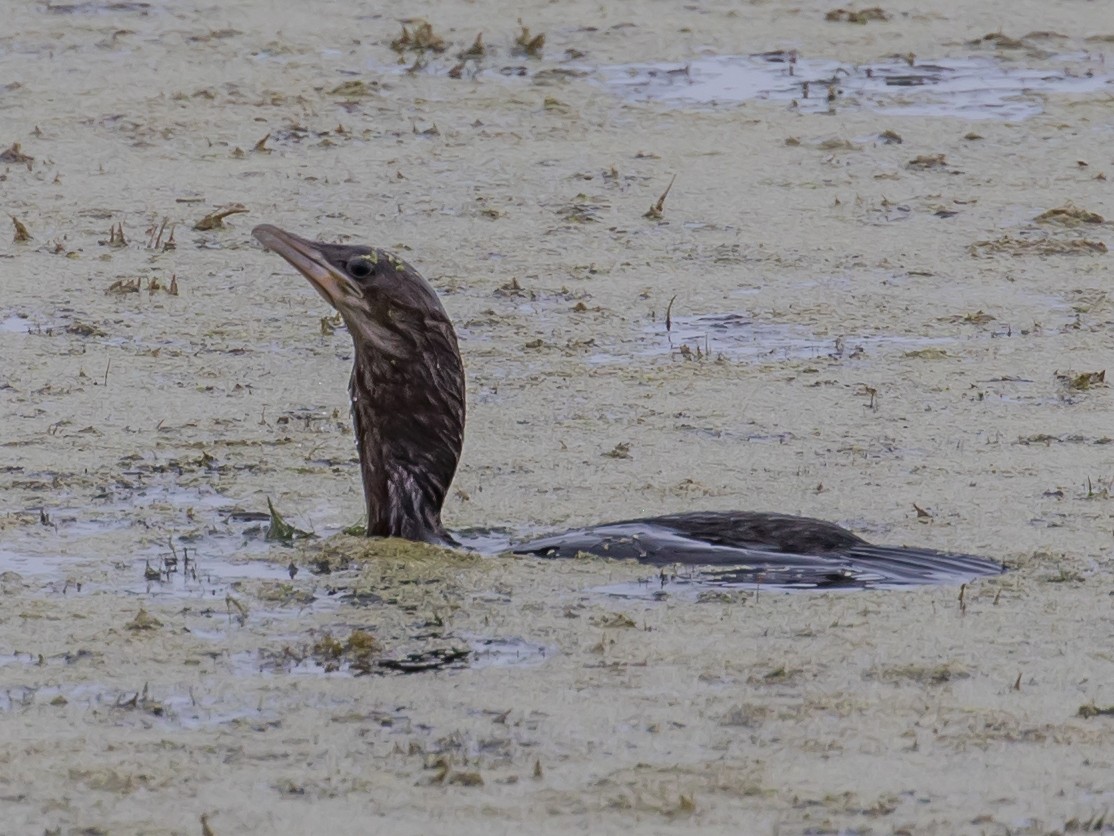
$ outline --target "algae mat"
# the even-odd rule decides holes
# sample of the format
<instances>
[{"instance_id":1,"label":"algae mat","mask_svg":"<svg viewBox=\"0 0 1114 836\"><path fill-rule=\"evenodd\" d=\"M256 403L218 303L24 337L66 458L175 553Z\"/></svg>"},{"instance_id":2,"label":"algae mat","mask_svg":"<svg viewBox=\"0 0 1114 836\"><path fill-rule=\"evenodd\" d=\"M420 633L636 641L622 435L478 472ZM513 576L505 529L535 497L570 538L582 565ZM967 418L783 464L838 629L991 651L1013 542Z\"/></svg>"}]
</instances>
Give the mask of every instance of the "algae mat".
<instances>
[{"instance_id":1,"label":"algae mat","mask_svg":"<svg viewBox=\"0 0 1114 836\"><path fill-rule=\"evenodd\" d=\"M1098 2L892 2L873 10L822 3L448 4L92 2L20 4L0 34L0 179L12 236L0 243L0 785L5 833L714 832L1068 832L1108 828L1114 736L1111 396L1102 375L1112 355L1109 60L1114 12ZM631 564L477 558L332 536L286 545L264 539L268 497L296 528L328 536L357 520L362 506L347 414L348 338L307 284L249 240L261 221L332 240L360 240L400 251L434 282L459 328L469 381L469 431L446 522L494 539L685 508L750 508L804 513L845 523L871 539L985 553L1016 570L965 589L785 595L759 589L701 589Z\"/></svg>"}]
</instances>

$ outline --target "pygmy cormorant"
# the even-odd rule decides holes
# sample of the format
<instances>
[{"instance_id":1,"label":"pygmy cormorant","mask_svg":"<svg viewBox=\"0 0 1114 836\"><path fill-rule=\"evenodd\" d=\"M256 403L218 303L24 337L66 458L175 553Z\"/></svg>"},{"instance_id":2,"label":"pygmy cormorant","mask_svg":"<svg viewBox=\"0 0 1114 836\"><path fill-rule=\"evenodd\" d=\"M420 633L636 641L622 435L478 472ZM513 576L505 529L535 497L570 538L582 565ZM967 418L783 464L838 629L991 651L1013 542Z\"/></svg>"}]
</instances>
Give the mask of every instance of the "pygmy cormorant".
<instances>
[{"instance_id":1,"label":"pygmy cormorant","mask_svg":"<svg viewBox=\"0 0 1114 836\"><path fill-rule=\"evenodd\" d=\"M367 510L367 533L456 546L441 522L441 508L459 461L465 422L465 378L454 327L433 288L412 266L390 252L371 247L328 244L305 239L270 225L259 225L251 233L264 247L278 253L301 273L344 319L355 345L354 364L350 383L351 405ZM917 548L875 546L833 523L789 515L733 511L683 513L604 524L513 545L514 553L568 558L582 552L614 558L631 558L659 566L677 563L706 568L709 576L725 582L760 582L796 586L870 586L962 581L1003 572L1003 566L984 558Z\"/></svg>"}]
</instances>

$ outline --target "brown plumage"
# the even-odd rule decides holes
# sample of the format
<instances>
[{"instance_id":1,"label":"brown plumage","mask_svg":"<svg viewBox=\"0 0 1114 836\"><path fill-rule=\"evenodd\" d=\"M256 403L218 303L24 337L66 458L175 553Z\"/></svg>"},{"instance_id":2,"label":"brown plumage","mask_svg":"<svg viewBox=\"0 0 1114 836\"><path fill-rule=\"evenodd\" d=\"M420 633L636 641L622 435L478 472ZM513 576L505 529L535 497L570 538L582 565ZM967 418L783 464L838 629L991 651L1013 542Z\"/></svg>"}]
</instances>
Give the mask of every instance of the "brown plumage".
<instances>
[{"instance_id":1,"label":"brown plumage","mask_svg":"<svg viewBox=\"0 0 1114 836\"><path fill-rule=\"evenodd\" d=\"M269 225L255 227L253 236L295 266L342 316L353 339L355 351L350 396L367 510L367 535L392 536L434 543L453 543L441 524L440 511L458 463L465 422L465 382L455 331L434 290L410 265L390 253L370 247L331 245L312 242Z\"/></svg>"},{"instance_id":2,"label":"brown plumage","mask_svg":"<svg viewBox=\"0 0 1114 836\"><path fill-rule=\"evenodd\" d=\"M311 241L266 224L254 228L252 235L299 270L345 321L356 348L349 390L367 509L369 536L393 536L435 543L456 544L442 526L440 513L460 457L465 419L465 379L455 331L434 290L412 266L389 252L366 246L337 245ZM838 525L814 519L778 514L733 511L681 513L598 525L514 545L513 552L548 557L569 557L584 552L608 557L637 559L655 565L680 563L703 567L705 578L733 583L761 581L794 586L872 586L964 580L1005 571L998 563L978 557L917 548L874 546Z\"/></svg>"}]
</instances>

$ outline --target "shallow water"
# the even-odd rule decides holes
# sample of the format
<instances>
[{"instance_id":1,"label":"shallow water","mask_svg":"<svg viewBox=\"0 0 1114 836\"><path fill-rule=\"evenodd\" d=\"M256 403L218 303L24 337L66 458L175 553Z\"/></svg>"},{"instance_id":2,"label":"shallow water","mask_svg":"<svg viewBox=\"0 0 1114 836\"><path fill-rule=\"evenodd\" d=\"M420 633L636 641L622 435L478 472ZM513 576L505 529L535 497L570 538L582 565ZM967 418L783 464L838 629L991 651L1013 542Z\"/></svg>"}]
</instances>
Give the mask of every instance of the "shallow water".
<instances>
[{"instance_id":1,"label":"shallow water","mask_svg":"<svg viewBox=\"0 0 1114 836\"><path fill-rule=\"evenodd\" d=\"M959 340L955 337L921 337L897 334L844 335L821 337L800 326L756 321L744 313L718 313L673 318L670 327L657 323L644 327L639 337L625 340L607 352L595 352L588 359L593 363L637 362L641 358L670 355L693 360L722 358L750 363L808 359L854 360L869 359L880 353L920 350L926 348L953 345Z\"/></svg>"},{"instance_id":2,"label":"shallow water","mask_svg":"<svg viewBox=\"0 0 1114 836\"><path fill-rule=\"evenodd\" d=\"M1112 79L1100 55L1080 54L1057 56L1045 62L1070 69L1026 67L987 57L948 58L883 61L860 65L799 56L795 51L747 56L705 56L680 66L650 63L603 67L599 71L608 86L637 100L662 102L680 106L711 106L734 105L757 100L780 102L804 113L830 114L844 108L866 108L887 116L936 116L972 120L995 119L1018 121L1042 113L1044 96L1062 94L1094 94L1110 89Z\"/></svg>"}]
</instances>

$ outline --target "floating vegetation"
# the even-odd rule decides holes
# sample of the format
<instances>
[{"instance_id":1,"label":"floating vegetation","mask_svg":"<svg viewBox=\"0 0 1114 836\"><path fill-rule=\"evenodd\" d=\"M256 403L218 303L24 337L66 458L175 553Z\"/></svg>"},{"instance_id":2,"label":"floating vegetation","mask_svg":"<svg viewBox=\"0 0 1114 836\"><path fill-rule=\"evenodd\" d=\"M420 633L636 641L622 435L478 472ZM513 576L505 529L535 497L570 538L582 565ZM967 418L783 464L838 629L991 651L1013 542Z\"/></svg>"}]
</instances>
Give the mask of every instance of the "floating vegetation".
<instances>
[{"instance_id":1,"label":"floating vegetation","mask_svg":"<svg viewBox=\"0 0 1114 836\"><path fill-rule=\"evenodd\" d=\"M326 673L347 669L358 675L366 675L373 670L383 649L381 644L372 634L360 629L354 629L343 642L328 633L312 645L311 655L322 667Z\"/></svg>"},{"instance_id":2,"label":"floating vegetation","mask_svg":"<svg viewBox=\"0 0 1114 836\"><path fill-rule=\"evenodd\" d=\"M417 18L402 21L402 33L390 42L390 48L398 54L398 64L407 65L403 71L410 75L430 69L445 73L452 79L475 78L484 68L485 62L502 51L486 44L483 32L478 32L469 46L452 51L452 64L437 61L438 57L448 52L453 43L437 33L428 21ZM509 50L510 55L536 59L542 57L546 39L543 33L535 34L519 20L520 30ZM537 74L536 79L549 77L562 79L587 75L585 70L566 67L546 69ZM347 82L331 92L355 98L364 94L366 89L359 87L363 82ZM497 67L497 72L507 77L523 77L531 74L529 69L521 64ZM568 58L583 57L583 52L568 50Z\"/></svg>"},{"instance_id":3,"label":"floating vegetation","mask_svg":"<svg viewBox=\"0 0 1114 836\"><path fill-rule=\"evenodd\" d=\"M133 279L119 279L113 282L106 290L106 294L115 295L121 295L140 292L142 279L138 278Z\"/></svg>"},{"instance_id":4,"label":"floating vegetation","mask_svg":"<svg viewBox=\"0 0 1114 836\"><path fill-rule=\"evenodd\" d=\"M65 332L76 336L87 337L103 337L107 336L107 332L100 328L86 323L78 322L74 322L65 327Z\"/></svg>"},{"instance_id":5,"label":"floating vegetation","mask_svg":"<svg viewBox=\"0 0 1114 836\"><path fill-rule=\"evenodd\" d=\"M140 608L134 619L125 625L125 629L135 632L150 631L161 628L163 625L161 621L148 613L145 609Z\"/></svg>"},{"instance_id":6,"label":"floating vegetation","mask_svg":"<svg viewBox=\"0 0 1114 836\"><path fill-rule=\"evenodd\" d=\"M1041 256L1064 255L1086 255L1105 254L1108 250L1106 244L1100 241L1085 239L1023 238L1005 235L997 239L973 242L968 248L969 253L976 257L985 257L1001 254L1016 256L1036 255Z\"/></svg>"},{"instance_id":7,"label":"floating vegetation","mask_svg":"<svg viewBox=\"0 0 1114 836\"><path fill-rule=\"evenodd\" d=\"M448 667L462 667L472 655L471 649L458 643L441 644L410 651L388 652L379 638L363 628L353 628L346 637L339 637L328 631L308 645L294 646L286 645L280 651L262 650L260 655L265 665L279 670L328 673L338 673L360 676L378 673L416 673L439 670Z\"/></svg>"},{"instance_id":8,"label":"floating vegetation","mask_svg":"<svg viewBox=\"0 0 1114 836\"><path fill-rule=\"evenodd\" d=\"M240 203L233 203L212 211L206 215L193 226L194 230L205 231L222 228L224 219L232 215L240 213L245 213L249 211L247 207Z\"/></svg>"},{"instance_id":9,"label":"floating vegetation","mask_svg":"<svg viewBox=\"0 0 1114 836\"><path fill-rule=\"evenodd\" d=\"M22 152L20 143L16 142L8 148L0 153L0 163L25 165L30 171L34 158Z\"/></svg>"},{"instance_id":10,"label":"floating vegetation","mask_svg":"<svg viewBox=\"0 0 1114 836\"><path fill-rule=\"evenodd\" d=\"M415 19L402 23L402 34L391 42L391 49L397 52L401 55L408 51L413 51L421 53L428 51L439 53L444 52L449 46L445 39L435 33L432 26L427 20ZM408 28L407 23L413 26L412 30Z\"/></svg>"},{"instance_id":11,"label":"floating vegetation","mask_svg":"<svg viewBox=\"0 0 1114 836\"><path fill-rule=\"evenodd\" d=\"M579 224L600 222L604 211L610 208L610 204L603 200L594 198L584 193L579 193L567 204L558 208L557 213L567 222Z\"/></svg>"},{"instance_id":12,"label":"floating vegetation","mask_svg":"<svg viewBox=\"0 0 1114 836\"><path fill-rule=\"evenodd\" d=\"M908 359L937 360L947 359L951 356L945 349L932 347L928 348L904 352L901 356Z\"/></svg>"},{"instance_id":13,"label":"floating vegetation","mask_svg":"<svg viewBox=\"0 0 1114 836\"><path fill-rule=\"evenodd\" d=\"M1047 210L1039 215L1034 219L1037 223L1050 224L1056 224L1068 227L1075 227L1086 224L1098 225L1105 223L1105 218L1100 214L1083 209L1069 202L1064 206Z\"/></svg>"},{"instance_id":14,"label":"floating vegetation","mask_svg":"<svg viewBox=\"0 0 1114 836\"><path fill-rule=\"evenodd\" d=\"M109 295L126 295L140 292L143 288L143 278L123 278L115 280L104 292ZM176 275L172 275L168 285L164 285L158 277L152 277L147 280L147 288L149 295L161 291L176 297L179 293Z\"/></svg>"},{"instance_id":15,"label":"floating vegetation","mask_svg":"<svg viewBox=\"0 0 1114 836\"><path fill-rule=\"evenodd\" d=\"M367 531L367 527L366 518L356 523L350 525L342 529L341 532L346 535L356 537L362 537L366 535Z\"/></svg>"},{"instance_id":16,"label":"floating vegetation","mask_svg":"<svg viewBox=\"0 0 1114 836\"><path fill-rule=\"evenodd\" d=\"M487 51L483 41L483 35L481 31L476 36L475 40L471 46L462 52L459 56L461 60L477 59L485 56Z\"/></svg>"},{"instance_id":17,"label":"floating vegetation","mask_svg":"<svg viewBox=\"0 0 1114 836\"><path fill-rule=\"evenodd\" d=\"M675 173L664 191L658 199L643 216L644 217L653 220L659 220L663 218L665 201L676 179Z\"/></svg>"},{"instance_id":18,"label":"floating vegetation","mask_svg":"<svg viewBox=\"0 0 1114 836\"><path fill-rule=\"evenodd\" d=\"M944 154L932 154L930 155L920 155L909 161L906 166L909 170L927 170L946 167L947 163L946 158Z\"/></svg>"},{"instance_id":19,"label":"floating vegetation","mask_svg":"<svg viewBox=\"0 0 1114 836\"><path fill-rule=\"evenodd\" d=\"M148 684L146 682L141 692L135 692L130 696L121 693L112 707L116 709L138 710L156 717L162 717L167 713L164 704L150 696Z\"/></svg>"},{"instance_id":20,"label":"floating vegetation","mask_svg":"<svg viewBox=\"0 0 1114 836\"><path fill-rule=\"evenodd\" d=\"M1090 719L1101 716L1114 716L1114 705L1101 707L1092 702L1092 703L1080 706L1076 715L1085 719ZM1079 828L1084 830L1099 832L1103 829L1101 819L1098 827Z\"/></svg>"},{"instance_id":21,"label":"floating vegetation","mask_svg":"<svg viewBox=\"0 0 1114 836\"><path fill-rule=\"evenodd\" d=\"M147 250L174 250L177 245L174 241L174 225L170 223L170 218L164 217L162 222L157 226L153 225L148 227L147 232ZM166 236L166 241L163 241L163 233L165 233L168 224L170 227L170 234Z\"/></svg>"},{"instance_id":22,"label":"floating vegetation","mask_svg":"<svg viewBox=\"0 0 1114 836\"><path fill-rule=\"evenodd\" d=\"M545 44L545 37L544 33L533 35L528 27L524 25L520 18L518 22L521 28L521 30L515 41L516 46L514 50L515 54L536 58L540 58Z\"/></svg>"},{"instance_id":23,"label":"floating vegetation","mask_svg":"<svg viewBox=\"0 0 1114 836\"><path fill-rule=\"evenodd\" d=\"M124 233L122 222L110 226L110 238L106 241L98 241L99 244L118 248L127 247L127 242Z\"/></svg>"},{"instance_id":24,"label":"floating vegetation","mask_svg":"<svg viewBox=\"0 0 1114 836\"><path fill-rule=\"evenodd\" d=\"M980 309L976 311L963 314L959 314L938 318L938 321L945 322L969 324L982 325L995 321L996 317L985 312Z\"/></svg>"},{"instance_id":25,"label":"floating vegetation","mask_svg":"<svg viewBox=\"0 0 1114 836\"><path fill-rule=\"evenodd\" d=\"M1097 372L1076 372L1072 371L1062 372L1057 372L1055 376L1057 381L1067 389L1073 391L1087 391L1091 389L1105 386L1105 369Z\"/></svg>"},{"instance_id":26,"label":"floating vegetation","mask_svg":"<svg viewBox=\"0 0 1114 836\"><path fill-rule=\"evenodd\" d=\"M942 685L971 677L971 672L958 662L946 661L936 664L923 665L914 663L905 665L879 666L865 672L863 678L868 681L877 681L897 684L912 683L929 686Z\"/></svg>"},{"instance_id":27,"label":"floating vegetation","mask_svg":"<svg viewBox=\"0 0 1114 836\"><path fill-rule=\"evenodd\" d=\"M343 317L338 313L331 316L325 316L320 319L320 330L322 336L329 336L335 333L336 330L343 325Z\"/></svg>"},{"instance_id":28,"label":"floating vegetation","mask_svg":"<svg viewBox=\"0 0 1114 836\"><path fill-rule=\"evenodd\" d=\"M851 10L840 8L829 11L825 16L825 20L833 22L844 22L862 25L874 21L886 21L890 19L890 15L880 7L871 7L861 10Z\"/></svg>"},{"instance_id":29,"label":"floating vegetation","mask_svg":"<svg viewBox=\"0 0 1114 836\"><path fill-rule=\"evenodd\" d=\"M24 243L32 240L32 236L27 228L16 216L12 215L11 218L15 230L13 240L16 243Z\"/></svg>"},{"instance_id":30,"label":"floating vegetation","mask_svg":"<svg viewBox=\"0 0 1114 836\"><path fill-rule=\"evenodd\" d=\"M1114 444L1114 438L1107 436L1086 436L1078 434L1054 435L1046 433L1038 433L1019 437L1017 443L1026 446L1036 444L1041 444L1049 446L1054 443L1105 445Z\"/></svg>"},{"instance_id":31,"label":"floating vegetation","mask_svg":"<svg viewBox=\"0 0 1114 836\"><path fill-rule=\"evenodd\" d=\"M627 442L618 442L614 448L601 454L601 456L617 459L631 459L630 451L631 445Z\"/></svg>"},{"instance_id":32,"label":"floating vegetation","mask_svg":"<svg viewBox=\"0 0 1114 836\"><path fill-rule=\"evenodd\" d=\"M330 95L339 96L352 99L362 98L369 95L377 89L378 85L374 83L369 83L362 80L354 79L345 82L328 91Z\"/></svg>"},{"instance_id":33,"label":"floating vegetation","mask_svg":"<svg viewBox=\"0 0 1114 836\"><path fill-rule=\"evenodd\" d=\"M299 529L286 521L282 515L276 510L269 496L267 502L270 518L270 524L265 539L271 541L276 541L289 544L299 539L307 539L317 536L312 533Z\"/></svg>"}]
</instances>

